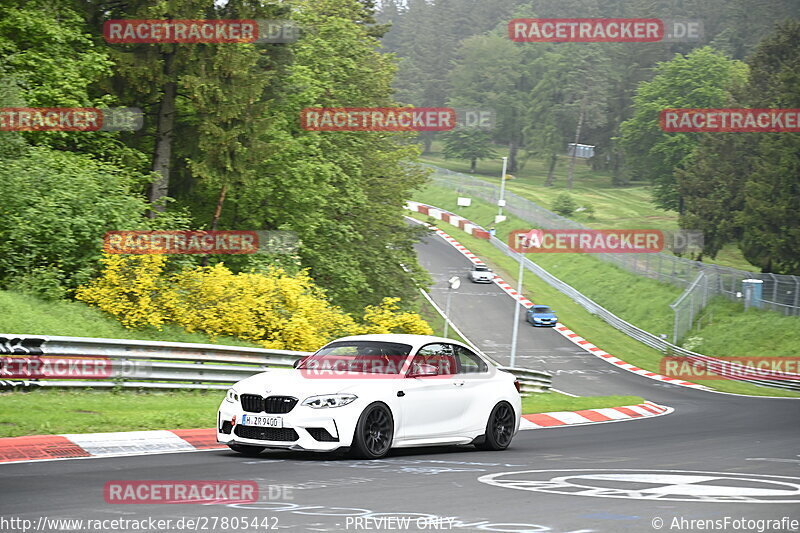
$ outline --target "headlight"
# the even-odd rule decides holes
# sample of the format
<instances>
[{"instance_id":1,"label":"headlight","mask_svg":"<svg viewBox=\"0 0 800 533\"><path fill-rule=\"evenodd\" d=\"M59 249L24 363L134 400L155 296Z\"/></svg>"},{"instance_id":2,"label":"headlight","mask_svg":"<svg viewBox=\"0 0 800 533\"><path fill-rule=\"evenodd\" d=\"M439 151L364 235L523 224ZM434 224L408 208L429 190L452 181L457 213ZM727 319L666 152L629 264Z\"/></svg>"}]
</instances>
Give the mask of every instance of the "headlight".
<instances>
[{"instance_id":1,"label":"headlight","mask_svg":"<svg viewBox=\"0 0 800 533\"><path fill-rule=\"evenodd\" d=\"M225 399L227 402L234 403L238 401L239 400L239 396L237 392L233 389L232 388L227 391Z\"/></svg>"},{"instance_id":2,"label":"headlight","mask_svg":"<svg viewBox=\"0 0 800 533\"><path fill-rule=\"evenodd\" d=\"M357 399L357 395L347 394L332 394L326 395L312 396L303 401L302 405L311 407L316 409L334 407L340 407L348 404Z\"/></svg>"}]
</instances>

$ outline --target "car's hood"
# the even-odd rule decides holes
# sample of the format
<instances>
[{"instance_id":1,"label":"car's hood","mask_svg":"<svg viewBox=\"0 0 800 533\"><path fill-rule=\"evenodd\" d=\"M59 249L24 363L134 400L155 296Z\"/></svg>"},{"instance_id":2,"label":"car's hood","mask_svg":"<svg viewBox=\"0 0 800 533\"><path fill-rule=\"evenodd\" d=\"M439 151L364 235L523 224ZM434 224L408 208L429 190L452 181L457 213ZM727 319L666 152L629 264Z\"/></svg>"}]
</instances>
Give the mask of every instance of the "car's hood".
<instances>
[{"instance_id":1,"label":"car's hood","mask_svg":"<svg viewBox=\"0 0 800 533\"><path fill-rule=\"evenodd\" d=\"M249 377L239 382L234 386L239 394L247 393L263 395L286 395L295 397L299 399L318 394L330 394L344 392L352 392L360 388L385 386L390 381L405 378L400 375L385 375L361 373L352 373L333 375L293 369L270 369L264 372Z\"/></svg>"},{"instance_id":2,"label":"car's hood","mask_svg":"<svg viewBox=\"0 0 800 533\"><path fill-rule=\"evenodd\" d=\"M555 314L551 313L535 313L531 315L535 318L546 319L555 319L557 318Z\"/></svg>"}]
</instances>

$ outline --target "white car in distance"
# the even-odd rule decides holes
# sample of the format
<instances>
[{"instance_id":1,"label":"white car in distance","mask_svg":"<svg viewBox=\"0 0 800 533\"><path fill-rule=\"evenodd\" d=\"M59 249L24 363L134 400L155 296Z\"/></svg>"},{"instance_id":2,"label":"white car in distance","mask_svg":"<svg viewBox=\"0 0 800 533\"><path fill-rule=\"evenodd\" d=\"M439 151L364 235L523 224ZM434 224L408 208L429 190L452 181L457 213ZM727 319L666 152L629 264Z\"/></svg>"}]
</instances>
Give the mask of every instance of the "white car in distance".
<instances>
[{"instance_id":1,"label":"white car in distance","mask_svg":"<svg viewBox=\"0 0 800 533\"><path fill-rule=\"evenodd\" d=\"M474 445L481 449L500 450L507 448L519 428L521 408L519 383L512 374L503 371L462 343L442 337L392 334L345 337L329 343L291 369L271 369L242 380L229 389L219 408L217 420L217 439L235 451L248 455L257 455L266 448L325 452L348 448L356 456L372 459L383 457L393 448L439 445Z\"/></svg>"},{"instance_id":2,"label":"white car in distance","mask_svg":"<svg viewBox=\"0 0 800 533\"><path fill-rule=\"evenodd\" d=\"M480 264L475 264L468 274L470 280L474 283L492 283L494 278L494 274L488 266Z\"/></svg>"}]
</instances>

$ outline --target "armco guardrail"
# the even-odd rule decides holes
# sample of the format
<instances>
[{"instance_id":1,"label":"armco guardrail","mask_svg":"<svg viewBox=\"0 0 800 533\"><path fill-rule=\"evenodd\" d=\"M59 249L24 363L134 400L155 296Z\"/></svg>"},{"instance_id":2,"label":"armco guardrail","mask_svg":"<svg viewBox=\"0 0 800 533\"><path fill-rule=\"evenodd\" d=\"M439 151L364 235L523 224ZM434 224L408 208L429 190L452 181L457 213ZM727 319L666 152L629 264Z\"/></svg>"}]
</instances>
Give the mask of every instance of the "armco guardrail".
<instances>
[{"instance_id":1,"label":"armco guardrail","mask_svg":"<svg viewBox=\"0 0 800 533\"><path fill-rule=\"evenodd\" d=\"M497 367L511 373L519 380L523 395L534 393L546 392L551 389L552 381L552 377L550 373L527 369L506 367Z\"/></svg>"},{"instance_id":2,"label":"armco guardrail","mask_svg":"<svg viewBox=\"0 0 800 533\"><path fill-rule=\"evenodd\" d=\"M522 257L524 267L535 274L548 284L580 305L590 313L599 317L619 331L638 341L667 355L684 356L693 362L710 369L712 365L724 372L723 376L733 380L749 382L753 384L800 391L800 375L780 372L766 373L766 379L749 379L753 371L742 366L684 349L625 321L551 274L541 267L527 258ZM462 218L439 208L416 202L408 202L407 209L414 211L423 212L440 219L443 213L453 217ZM501 240L492 236L489 240L495 247L514 259L519 260L520 256ZM486 231L472 222L471 227ZM419 211L418 206L425 206L424 211Z\"/></svg>"},{"instance_id":3,"label":"armco guardrail","mask_svg":"<svg viewBox=\"0 0 800 533\"><path fill-rule=\"evenodd\" d=\"M307 353L303 352L203 344L74 337L0 334L0 354L8 356L44 356L61 357L66 359L84 357L98 358L104 365L89 379L11 379L3 376L0 384L7 386L86 387L162 388L171 389L225 389L232 383L263 370L269 366L290 367L295 360Z\"/></svg>"},{"instance_id":4,"label":"armco guardrail","mask_svg":"<svg viewBox=\"0 0 800 533\"><path fill-rule=\"evenodd\" d=\"M81 375L90 375L89 379L26 379L0 374L0 388L33 387L65 387L175 389L209 389L224 390L237 381L262 371L269 367L291 367L296 360L311 352L291 351L203 344L54 336L0 334L0 355L6 358L0 368L6 370L15 358L25 358L42 362L60 357L64 373L70 373L69 362L88 360L96 364L83 363L79 365ZM533 370L500 367L519 378L524 393L548 391L552 382L550 374Z\"/></svg>"}]
</instances>

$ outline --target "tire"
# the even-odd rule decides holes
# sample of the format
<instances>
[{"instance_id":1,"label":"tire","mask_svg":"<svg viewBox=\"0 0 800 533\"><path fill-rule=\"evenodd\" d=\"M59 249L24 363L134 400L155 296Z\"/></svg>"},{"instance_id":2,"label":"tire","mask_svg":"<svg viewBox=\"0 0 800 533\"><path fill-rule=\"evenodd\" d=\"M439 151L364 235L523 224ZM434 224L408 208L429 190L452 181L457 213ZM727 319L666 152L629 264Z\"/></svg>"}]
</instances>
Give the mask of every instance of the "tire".
<instances>
[{"instance_id":1,"label":"tire","mask_svg":"<svg viewBox=\"0 0 800 533\"><path fill-rule=\"evenodd\" d=\"M234 451L249 457L254 457L259 455L265 448L261 446L243 445L239 444L228 444L229 448Z\"/></svg>"},{"instance_id":2,"label":"tire","mask_svg":"<svg viewBox=\"0 0 800 533\"><path fill-rule=\"evenodd\" d=\"M495 406L489 416L483 441L475 446L480 449L498 451L506 449L512 440L516 422L515 414L513 408L508 402L502 401Z\"/></svg>"},{"instance_id":3,"label":"tire","mask_svg":"<svg viewBox=\"0 0 800 533\"><path fill-rule=\"evenodd\" d=\"M375 402L366 407L359 418L355 431L351 448L351 454L359 458L372 459L377 459L385 456L391 447L394 429L394 424L391 412L385 404L379 402Z\"/></svg>"}]
</instances>

